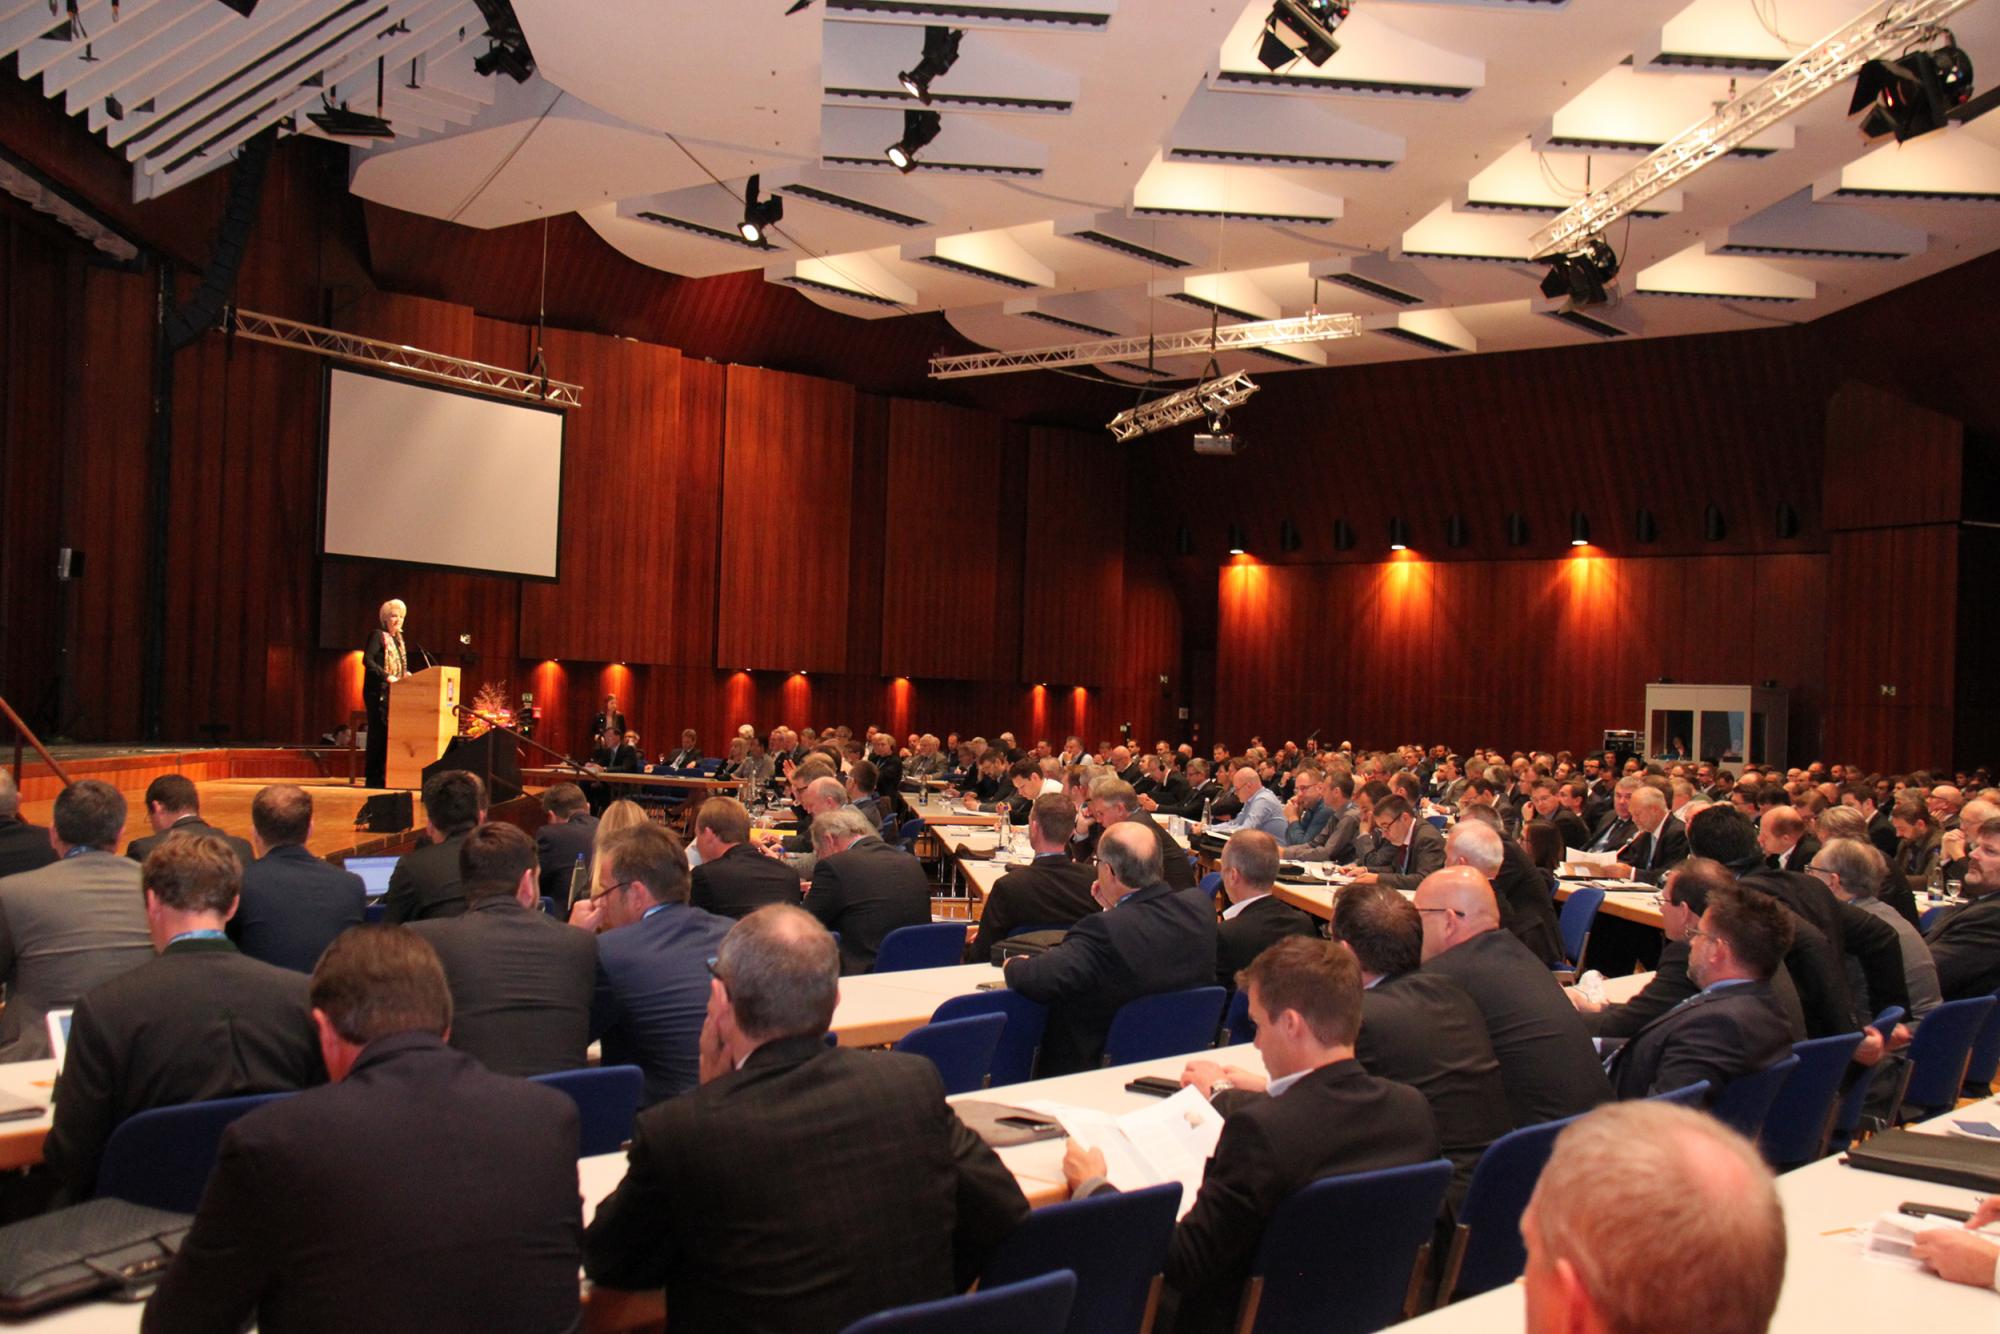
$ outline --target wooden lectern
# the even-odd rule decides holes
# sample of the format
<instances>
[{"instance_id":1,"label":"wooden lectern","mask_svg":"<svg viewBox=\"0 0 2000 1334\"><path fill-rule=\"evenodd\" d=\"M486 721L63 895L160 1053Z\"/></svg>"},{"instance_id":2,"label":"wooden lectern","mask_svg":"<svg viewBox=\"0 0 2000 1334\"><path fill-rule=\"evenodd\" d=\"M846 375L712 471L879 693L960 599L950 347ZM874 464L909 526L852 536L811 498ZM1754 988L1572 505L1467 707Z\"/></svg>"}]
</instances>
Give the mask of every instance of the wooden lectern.
<instances>
[{"instance_id":1,"label":"wooden lectern","mask_svg":"<svg viewBox=\"0 0 2000 1334\"><path fill-rule=\"evenodd\" d=\"M437 760L459 728L455 708L460 702L460 668L437 666L405 676L389 686L386 786L392 789L422 789L424 768Z\"/></svg>"}]
</instances>

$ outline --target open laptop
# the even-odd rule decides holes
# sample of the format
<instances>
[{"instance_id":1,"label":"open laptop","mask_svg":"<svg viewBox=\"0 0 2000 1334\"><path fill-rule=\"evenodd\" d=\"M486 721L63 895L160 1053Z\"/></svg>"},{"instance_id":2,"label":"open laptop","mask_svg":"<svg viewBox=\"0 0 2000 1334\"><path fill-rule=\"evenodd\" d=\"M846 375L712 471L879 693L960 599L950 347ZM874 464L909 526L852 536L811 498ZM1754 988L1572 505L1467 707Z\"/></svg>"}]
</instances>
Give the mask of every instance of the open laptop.
<instances>
[{"instance_id":1,"label":"open laptop","mask_svg":"<svg viewBox=\"0 0 2000 1334\"><path fill-rule=\"evenodd\" d=\"M393 856L366 856L346 858L342 864L345 869L360 876L363 881L369 903L374 903L387 894L392 873L401 857Z\"/></svg>"},{"instance_id":2,"label":"open laptop","mask_svg":"<svg viewBox=\"0 0 2000 1334\"><path fill-rule=\"evenodd\" d=\"M57 1074L60 1075L65 1059L74 1011L70 1008L51 1010L45 1016L46 1023Z\"/></svg>"}]
</instances>

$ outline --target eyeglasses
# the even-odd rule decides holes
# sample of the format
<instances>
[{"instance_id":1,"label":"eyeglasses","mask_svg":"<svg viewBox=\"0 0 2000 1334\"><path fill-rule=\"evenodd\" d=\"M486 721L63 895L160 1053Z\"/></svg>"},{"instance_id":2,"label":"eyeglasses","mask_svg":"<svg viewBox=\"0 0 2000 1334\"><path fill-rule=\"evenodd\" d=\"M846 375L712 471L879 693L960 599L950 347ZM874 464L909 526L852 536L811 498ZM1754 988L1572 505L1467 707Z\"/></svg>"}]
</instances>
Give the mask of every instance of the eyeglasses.
<instances>
[{"instance_id":1,"label":"eyeglasses","mask_svg":"<svg viewBox=\"0 0 2000 1334\"><path fill-rule=\"evenodd\" d=\"M1832 869L1812 862L1803 868L1807 873L1826 878L1837 878L1838 873Z\"/></svg>"},{"instance_id":2,"label":"eyeglasses","mask_svg":"<svg viewBox=\"0 0 2000 1334\"><path fill-rule=\"evenodd\" d=\"M641 882L636 880L627 880L603 886L597 893L592 896L593 900L601 899Z\"/></svg>"}]
</instances>

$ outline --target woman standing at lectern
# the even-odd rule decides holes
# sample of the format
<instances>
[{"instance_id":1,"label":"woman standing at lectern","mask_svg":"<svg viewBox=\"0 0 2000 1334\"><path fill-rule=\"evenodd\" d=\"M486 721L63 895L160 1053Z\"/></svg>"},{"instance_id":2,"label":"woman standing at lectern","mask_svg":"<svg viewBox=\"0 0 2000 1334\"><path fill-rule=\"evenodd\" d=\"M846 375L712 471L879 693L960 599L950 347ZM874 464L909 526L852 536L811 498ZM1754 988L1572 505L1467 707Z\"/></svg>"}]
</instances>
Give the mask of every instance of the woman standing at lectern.
<instances>
[{"instance_id":1,"label":"woman standing at lectern","mask_svg":"<svg viewBox=\"0 0 2000 1334\"><path fill-rule=\"evenodd\" d=\"M402 600L392 599L382 604L378 612L380 628L370 633L364 648L364 701L367 716L366 785L371 788L385 787L389 686L403 677L410 670L402 631L407 609Z\"/></svg>"}]
</instances>

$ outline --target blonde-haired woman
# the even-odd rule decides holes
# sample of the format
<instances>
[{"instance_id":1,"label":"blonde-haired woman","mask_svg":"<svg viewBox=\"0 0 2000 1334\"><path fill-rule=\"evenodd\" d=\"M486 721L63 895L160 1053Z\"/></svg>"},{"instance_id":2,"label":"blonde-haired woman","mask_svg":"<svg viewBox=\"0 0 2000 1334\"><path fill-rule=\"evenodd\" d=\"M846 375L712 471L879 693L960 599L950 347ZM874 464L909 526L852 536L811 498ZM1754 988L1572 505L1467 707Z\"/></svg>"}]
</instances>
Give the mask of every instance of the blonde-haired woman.
<instances>
[{"instance_id":1,"label":"blonde-haired woman","mask_svg":"<svg viewBox=\"0 0 2000 1334\"><path fill-rule=\"evenodd\" d=\"M644 809L631 799L619 799L610 803L598 820L594 836L589 879L591 897L595 899L604 892L605 884L599 853L609 835L618 831L647 823L649 818Z\"/></svg>"},{"instance_id":2,"label":"blonde-haired woman","mask_svg":"<svg viewBox=\"0 0 2000 1334\"><path fill-rule=\"evenodd\" d=\"M402 630L407 613L407 605L397 598L382 603L378 613L379 628L371 632L364 647L364 676L363 691L367 720L367 743L365 755L366 785L371 788L385 787L389 687L408 673L409 667Z\"/></svg>"}]
</instances>

